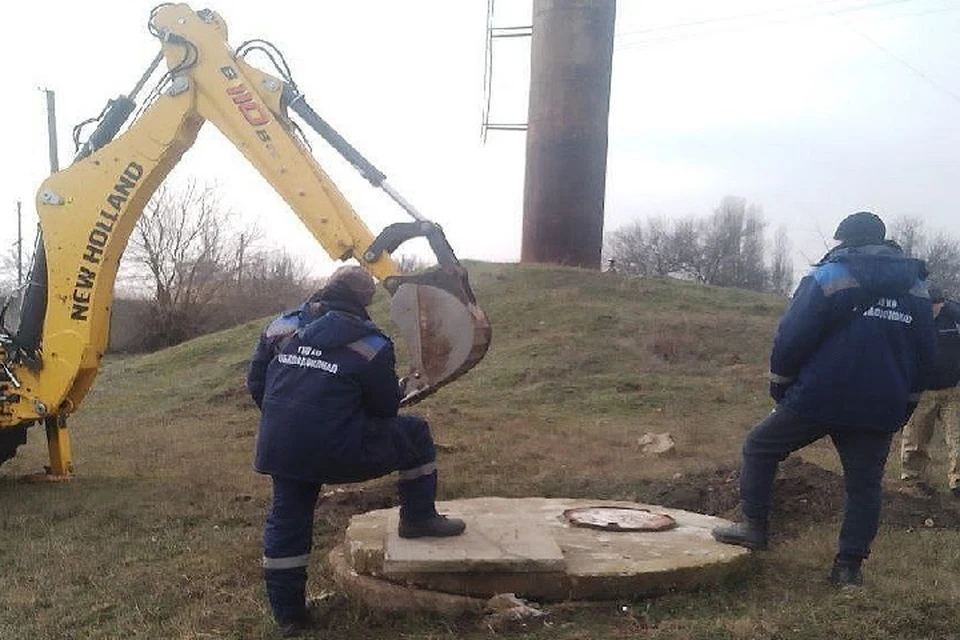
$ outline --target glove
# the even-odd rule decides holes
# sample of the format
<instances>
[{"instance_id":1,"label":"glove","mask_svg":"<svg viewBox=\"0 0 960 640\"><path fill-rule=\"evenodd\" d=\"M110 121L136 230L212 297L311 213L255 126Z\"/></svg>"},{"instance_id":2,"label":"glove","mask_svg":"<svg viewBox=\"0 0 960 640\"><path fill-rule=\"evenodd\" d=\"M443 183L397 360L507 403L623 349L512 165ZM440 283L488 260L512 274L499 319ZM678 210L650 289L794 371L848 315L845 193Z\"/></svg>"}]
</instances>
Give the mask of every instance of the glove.
<instances>
[{"instance_id":1,"label":"glove","mask_svg":"<svg viewBox=\"0 0 960 640\"><path fill-rule=\"evenodd\" d=\"M769 392L770 396L778 405L783 399L789 386L790 385L773 382L771 381L769 385Z\"/></svg>"}]
</instances>

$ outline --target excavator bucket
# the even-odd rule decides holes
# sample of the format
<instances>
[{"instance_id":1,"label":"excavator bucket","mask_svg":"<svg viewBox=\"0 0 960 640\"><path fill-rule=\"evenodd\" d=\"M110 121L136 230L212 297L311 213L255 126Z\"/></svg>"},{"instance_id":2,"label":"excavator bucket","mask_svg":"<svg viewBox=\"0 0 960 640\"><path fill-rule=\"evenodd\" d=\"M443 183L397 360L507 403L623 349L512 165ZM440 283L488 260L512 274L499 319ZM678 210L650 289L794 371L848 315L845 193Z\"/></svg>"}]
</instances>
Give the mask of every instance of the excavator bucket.
<instances>
[{"instance_id":1,"label":"excavator bucket","mask_svg":"<svg viewBox=\"0 0 960 640\"><path fill-rule=\"evenodd\" d=\"M477 305L469 284L466 270L461 266L440 227L426 219L386 181L386 176L348 142L313 109L289 81L283 88L284 103L354 166L371 185L382 190L413 218L414 222L394 223L382 231L358 258L368 266L377 262L383 254L391 254L404 242L415 237L426 237L437 258L439 266L415 275L393 275L385 278L384 285L392 295L391 316L409 347L411 366L409 374L403 379L402 406L414 404L465 373L482 359L490 343L491 331L487 317Z\"/></svg>"},{"instance_id":2,"label":"excavator bucket","mask_svg":"<svg viewBox=\"0 0 960 640\"><path fill-rule=\"evenodd\" d=\"M408 347L410 359L410 371L402 380L402 406L408 406L418 402L468 371L484 357L491 340L491 327L486 315L476 302L470 289L465 270L459 266L448 265L434 268L416 275L391 277L385 284L392 293L391 306L391 317Z\"/></svg>"}]
</instances>

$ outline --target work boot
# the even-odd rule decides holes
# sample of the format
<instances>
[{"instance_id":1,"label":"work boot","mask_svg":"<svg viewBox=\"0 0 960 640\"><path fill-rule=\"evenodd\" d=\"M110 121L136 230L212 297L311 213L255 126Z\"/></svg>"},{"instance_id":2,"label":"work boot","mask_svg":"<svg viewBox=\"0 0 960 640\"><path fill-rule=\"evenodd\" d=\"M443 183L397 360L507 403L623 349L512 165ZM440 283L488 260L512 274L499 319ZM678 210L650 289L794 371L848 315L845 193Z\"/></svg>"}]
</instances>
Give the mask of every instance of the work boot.
<instances>
[{"instance_id":1,"label":"work boot","mask_svg":"<svg viewBox=\"0 0 960 640\"><path fill-rule=\"evenodd\" d=\"M859 587L863 586L863 578L861 568L861 562L858 560L844 560L839 558L835 560L828 579L831 583L838 587Z\"/></svg>"},{"instance_id":2,"label":"work boot","mask_svg":"<svg viewBox=\"0 0 960 640\"><path fill-rule=\"evenodd\" d=\"M464 532L466 526L463 520L436 514L431 517L421 521L408 521L401 518L398 529L398 533L401 538L444 537L458 536Z\"/></svg>"},{"instance_id":3,"label":"work boot","mask_svg":"<svg viewBox=\"0 0 960 640\"><path fill-rule=\"evenodd\" d=\"M753 550L766 550L768 546L768 527L766 521L755 519L745 518L741 521L730 526L715 527L712 531L713 538L722 543L740 546Z\"/></svg>"},{"instance_id":4,"label":"work boot","mask_svg":"<svg viewBox=\"0 0 960 640\"><path fill-rule=\"evenodd\" d=\"M283 638L294 638L299 637L313 627L313 622L312 618L308 613L303 616L289 621L279 623L279 635Z\"/></svg>"}]
</instances>

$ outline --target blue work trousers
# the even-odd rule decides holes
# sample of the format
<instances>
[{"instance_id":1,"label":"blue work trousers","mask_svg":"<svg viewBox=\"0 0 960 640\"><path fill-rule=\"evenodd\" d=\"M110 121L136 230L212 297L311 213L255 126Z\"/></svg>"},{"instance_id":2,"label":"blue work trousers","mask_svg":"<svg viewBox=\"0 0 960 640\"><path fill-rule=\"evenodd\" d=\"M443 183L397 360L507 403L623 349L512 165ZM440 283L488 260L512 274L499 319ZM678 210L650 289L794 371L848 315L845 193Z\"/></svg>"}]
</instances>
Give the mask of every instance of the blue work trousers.
<instances>
[{"instance_id":1,"label":"blue work trousers","mask_svg":"<svg viewBox=\"0 0 960 640\"><path fill-rule=\"evenodd\" d=\"M743 459L740 478L740 497L742 514L748 518L766 522L769 516L774 480L780 463L792 453L826 436L830 437L838 453L843 468L846 497L843 521L839 537L838 559L856 561L867 558L878 529L882 502L882 478L892 439L892 433L876 430L838 426L810 420L778 406L774 411L750 431L743 446Z\"/></svg>"},{"instance_id":2,"label":"blue work trousers","mask_svg":"<svg viewBox=\"0 0 960 640\"><path fill-rule=\"evenodd\" d=\"M434 517L437 482L434 444L426 422L414 416L401 416L384 424L382 428L365 434L363 451L358 459L323 465L323 483L339 484L368 480L399 471L398 488L401 518L408 521L417 521ZM322 483L299 480L273 475L273 503L265 525L263 540L263 568L268 599L275 619L281 623L295 622L306 616L306 591L307 573L312 545L314 513Z\"/></svg>"},{"instance_id":3,"label":"blue work trousers","mask_svg":"<svg viewBox=\"0 0 960 640\"><path fill-rule=\"evenodd\" d=\"M266 522L263 539L263 570L268 599L275 619L281 624L299 621L306 617L306 580L312 542L314 511L322 484L296 481L273 476L273 498L272 507Z\"/></svg>"}]
</instances>

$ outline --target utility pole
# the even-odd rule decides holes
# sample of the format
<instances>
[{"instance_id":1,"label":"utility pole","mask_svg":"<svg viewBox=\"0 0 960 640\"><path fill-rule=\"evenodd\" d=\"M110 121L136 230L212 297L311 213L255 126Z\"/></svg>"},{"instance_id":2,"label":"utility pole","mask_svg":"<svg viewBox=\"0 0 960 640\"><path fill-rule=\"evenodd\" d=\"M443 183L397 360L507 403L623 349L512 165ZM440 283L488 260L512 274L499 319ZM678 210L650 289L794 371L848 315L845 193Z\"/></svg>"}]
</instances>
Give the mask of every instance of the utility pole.
<instances>
[{"instance_id":1,"label":"utility pole","mask_svg":"<svg viewBox=\"0 0 960 640\"><path fill-rule=\"evenodd\" d=\"M19 199L16 204L17 206L17 249L17 282L18 290L22 287L23 279L22 245L22 211L21 202Z\"/></svg>"},{"instance_id":2,"label":"utility pole","mask_svg":"<svg viewBox=\"0 0 960 640\"><path fill-rule=\"evenodd\" d=\"M616 0L534 0L531 57L531 79L528 117L521 262L549 263L600 269L601 261L610 93Z\"/></svg>"},{"instance_id":3,"label":"utility pole","mask_svg":"<svg viewBox=\"0 0 960 640\"><path fill-rule=\"evenodd\" d=\"M38 223L31 270L28 283L24 291L21 306L20 322L17 335L18 340L28 353L36 353L40 346L43 322L47 306L47 292L48 288L46 256L41 227ZM46 95L49 153L51 175L59 171L55 101L54 91L47 89L41 89Z\"/></svg>"},{"instance_id":4,"label":"utility pole","mask_svg":"<svg viewBox=\"0 0 960 640\"><path fill-rule=\"evenodd\" d=\"M54 91L47 89L43 89L46 97L49 152L51 175L59 171L57 131L56 122L55 95Z\"/></svg>"}]
</instances>

